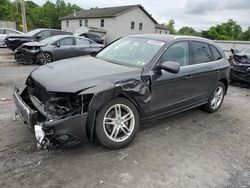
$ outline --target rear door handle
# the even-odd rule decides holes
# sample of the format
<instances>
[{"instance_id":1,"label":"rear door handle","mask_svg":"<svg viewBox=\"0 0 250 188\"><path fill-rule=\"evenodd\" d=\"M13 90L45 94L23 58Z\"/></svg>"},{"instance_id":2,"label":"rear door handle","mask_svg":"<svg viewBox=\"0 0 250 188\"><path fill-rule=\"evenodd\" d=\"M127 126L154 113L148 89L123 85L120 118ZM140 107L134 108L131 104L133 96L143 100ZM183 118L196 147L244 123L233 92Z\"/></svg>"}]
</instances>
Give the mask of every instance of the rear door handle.
<instances>
[{"instance_id":1,"label":"rear door handle","mask_svg":"<svg viewBox=\"0 0 250 188\"><path fill-rule=\"evenodd\" d=\"M188 75L184 77L187 79L189 79L193 77L192 75Z\"/></svg>"}]
</instances>

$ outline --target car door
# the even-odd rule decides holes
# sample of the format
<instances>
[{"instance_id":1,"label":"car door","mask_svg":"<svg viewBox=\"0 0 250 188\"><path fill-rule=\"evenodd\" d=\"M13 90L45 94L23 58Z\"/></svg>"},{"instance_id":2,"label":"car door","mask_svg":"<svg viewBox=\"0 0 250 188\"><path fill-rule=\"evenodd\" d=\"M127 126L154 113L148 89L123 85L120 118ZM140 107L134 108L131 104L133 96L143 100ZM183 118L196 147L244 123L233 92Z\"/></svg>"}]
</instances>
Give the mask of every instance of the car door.
<instances>
[{"instance_id":1,"label":"car door","mask_svg":"<svg viewBox=\"0 0 250 188\"><path fill-rule=\"evenodd\" d=\"M73 37L67 37L62 39L61 39L53 44L55 46L53 50L53 57L57 60L73 57L77 56L76 55L76 51L75 38Z\"/></svg>"},{"instance_id":2,"label":"car door","mask_svg":"<svg viewBox=\"0 0 250 188\"><path fill-rule=\"evenodd\" d=\"M166 50L161 56L158 61L157 64L168 61L173 61L179 63L181 67L179 73L175 74L167 72L163 70L153 70L151 77L151 99L149 107L152 116L167 113L169 113L180 110L187 107L196 101L194 99L196 95L196 89L194 89L194 85L192 77L189 68L188 70L190 56L189 49L189 45L187 41L179 41L169 46Z\"/></svg>"},{"instance_id":3,"label":"car door","mask_svg":"<svg viewBox=\"0 0 250 188\"><path fill-rule=\"evenodd\" d=\"M81 56L86 55L92 54L91 53L93 49L92 49L90 44L90 40L89 40L86 38L81 37L77 37L76 40L76 47L77 51L76 49L77 56Z\"/></svg>"},{"instance_id":4,"label":"car door","mask_svg":"<svg viewBox=\"0 0 250 188\"><path fill-rule=\"evenodd\" d=\"M218 61L213 61L213 58L211 50L208 43L197 41L189 41L190 47L190 66L186 67L187 71L191 72L190 73L191 79L194 83L193 88L195 89L196 93L196 100L201 101L207 101L210 93L217 81L217 73Z\"/></svg>"}]
</instances>

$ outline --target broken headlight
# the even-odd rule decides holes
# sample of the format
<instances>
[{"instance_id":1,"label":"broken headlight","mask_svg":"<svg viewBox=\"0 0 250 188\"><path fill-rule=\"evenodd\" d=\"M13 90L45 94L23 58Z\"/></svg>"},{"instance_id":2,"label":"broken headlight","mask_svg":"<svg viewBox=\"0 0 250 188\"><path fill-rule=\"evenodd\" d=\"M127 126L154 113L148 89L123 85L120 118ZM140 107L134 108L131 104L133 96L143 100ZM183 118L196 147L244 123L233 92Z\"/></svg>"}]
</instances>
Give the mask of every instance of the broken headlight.
<instances>
[{"instance_id":1,"label":"broken headlight","mask_svg":"<svg viewBox=\"0 0 250 188\"><path fill-rule=\"evenodd\" d=\"M50 118L53 119L59 119L63 117L74 115L81 112L81 99L78 97L71 96L70 94L67 94L63 95L53 96L48 99L45 104L45 110Z\"/></svg>"}]
</instances>

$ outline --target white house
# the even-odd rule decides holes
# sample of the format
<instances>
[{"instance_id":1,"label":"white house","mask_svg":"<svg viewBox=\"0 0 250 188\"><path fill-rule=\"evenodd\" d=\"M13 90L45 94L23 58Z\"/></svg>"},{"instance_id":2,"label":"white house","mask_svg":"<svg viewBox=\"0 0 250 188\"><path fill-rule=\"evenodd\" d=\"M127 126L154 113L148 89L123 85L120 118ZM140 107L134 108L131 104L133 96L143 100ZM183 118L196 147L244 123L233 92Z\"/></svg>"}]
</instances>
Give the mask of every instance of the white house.
<instances>
[{"instance_id":1,"label":"white house","mask_svg":"<svg viewBox=\"0 0 250 188\"><path fill-rule=\"evenodd\" d=\"M168 32L166 27L162 25L158 24L158 22L140 5L127 5L129 6L124 6L101 8L97 8L85 10L73 13L64 17L60 18L61 22L61 29L65 31L73 32L73 33L81 27L84 26L101 29L106 31L106 42L109 43L118 38L124 36L132 34L143 33L158 33L167 34Z\"/></svg>"}]
</instances>

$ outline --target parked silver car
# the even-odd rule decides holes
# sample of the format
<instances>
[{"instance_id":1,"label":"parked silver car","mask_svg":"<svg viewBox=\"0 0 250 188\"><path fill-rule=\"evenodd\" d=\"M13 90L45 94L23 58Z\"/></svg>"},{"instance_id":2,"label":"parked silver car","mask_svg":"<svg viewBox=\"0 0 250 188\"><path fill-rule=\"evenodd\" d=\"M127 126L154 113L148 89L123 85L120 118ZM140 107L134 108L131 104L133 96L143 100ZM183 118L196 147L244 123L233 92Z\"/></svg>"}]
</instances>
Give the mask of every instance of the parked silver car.
<instances>
[{"instance_id":1,"label":"parked silver car","mask_svg":"<svg viewBox=\"0 0 250 188\"><path fill-rule=\"evenodd\" d=\"M102 49L103 45L97 43L91 40L84 37L75 36L71 35L59 35L47 38L39 42L28 42L23 44L15 50L15 58L17 63L30 64L45 64L62 59L79 56L85 55L89 55L94 54Z\"/></svg>"},{"instance_id":2,"label":"parked silver car","mask_svg":"<svg viewBox=\"0 0 250 188\"><path fill-rule=\"evenodd\" d=\"M4 42L5 39L8 34L23 34L21 35L25 34L21 32L13 29L5 28L0 28L0 47L7 47L5 43Z\"/></svg>"}]
</instances>

